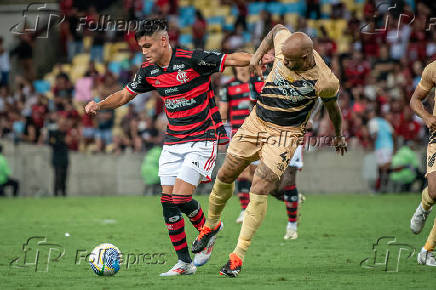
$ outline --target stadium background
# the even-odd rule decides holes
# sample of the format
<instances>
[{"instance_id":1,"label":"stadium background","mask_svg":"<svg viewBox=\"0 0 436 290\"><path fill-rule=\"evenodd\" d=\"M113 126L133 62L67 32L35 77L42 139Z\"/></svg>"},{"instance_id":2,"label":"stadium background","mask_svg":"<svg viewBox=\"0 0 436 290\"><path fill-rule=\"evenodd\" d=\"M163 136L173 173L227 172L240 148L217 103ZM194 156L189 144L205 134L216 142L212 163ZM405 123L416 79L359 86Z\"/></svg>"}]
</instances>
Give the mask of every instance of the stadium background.
<instances>
[{"instance_id":1,"label":"stadium background","mask_svg":"<svg viewBox=\"0 0 436 290\"><path fill-rule=\"evenodd\" d=\"M427 28L436 10L432 1L295 0L283 1L260 1L178 0L70 1L46 1L49 7L66 17L62 23L50 27L48 37L44 37L49 17L41 15L36 30L32 31L37 5L28 10L27 25L23 21L23 9L33 1L4 1L0 2L2 46L0 60L2 74L0 93L0 133L6 156L13 167L13 176L22 182L22 195L51 195L53 174L50 169L50 149L47 145L49 131L61 122L67 124L70 151L69 194L139 194L143 192L143 181L141 177L141 162L154 146L160 147L166 123L161 101L155 92L137 96L130 104L111 112L102 112L94 120L83 114L83 105L92 99L100 99L121 88L132 78L142 60L134 39L134 33L123 31L103 31L92 28L101 21L103 15L112 19L134 20L149 16L167 17L170 25L170 37L172 44L187 47L201 47L229 52L240 49L252 52L271 28L279 22L293 31L304 31L314 39L316 48L326 59L341 82L340 106L344 117L343 127L351 152L342 159L337 158L327 146L313 146L305 156L305 168L298 180L302 192L370 192L376 176L374 142L369 133L368 123L375 116L376 108L381 108L382 116L393 125L396 150L406 144L418 153L419 168L425 168L421 158L428 135L425 124L411 113L408 103L425 65L436 57L436 30ZM313 136L333 136L333 131L326 113L322 111L315 119ZM232 75L228 68L223 75L213 75L213 83L219 99L219 89ZM85 29L76 32L81 17L86 17ZM325 174L330 167L336 164L338 170ZM13 23L21 23L16 30L10 30ZM341 180L344 182L332 184L331 180ZM207 189L200 189L199 193L208 193ZM427 107L432 108L431 97Z\"/></svg>"}]
</instances>

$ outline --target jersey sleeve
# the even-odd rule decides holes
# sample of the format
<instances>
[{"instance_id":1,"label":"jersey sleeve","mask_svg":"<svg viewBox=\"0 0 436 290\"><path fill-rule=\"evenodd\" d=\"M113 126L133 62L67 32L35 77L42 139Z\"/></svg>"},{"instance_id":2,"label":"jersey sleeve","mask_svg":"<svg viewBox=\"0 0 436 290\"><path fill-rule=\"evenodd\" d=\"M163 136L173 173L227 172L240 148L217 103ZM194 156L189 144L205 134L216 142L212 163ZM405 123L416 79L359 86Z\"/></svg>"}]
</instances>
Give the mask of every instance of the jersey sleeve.
<instances>
[{"instance_id":1,"label":"jersey sleeve","mask_svg":"<svg viewBox=\"0 0 436 290\"><path fill-rule=\"evenodd\" d=\"M436 62L433 62L425 67L422 73L422 77L421 80L418 85L419 86L423 89L427 91L429 91L434 87L435 83L436 66Z\"/></svg>"},{"instance_id":2,"label":"jersey sleeve","mask_svg":"<svg viewBox=\"0 0 436 290\"><path fill-rule=\"evenodd\" d=\"M140 94L148 92L154 90L155 88L146 81L145 71L144 68L140 68L133 78L133 80L126 85L126 89L132 94Z\"/></svg>"},{"instance_id":3,"label":"jersey sleeve","mask_svg":"<svg viewBox=\"0 0 436 290\"><path fill-rule=\"evenodd\" d=\"M283 58L282 48L283 44L288 37L291 36L292 33L287 29L283 28L284 29L280 29L275 35L273 40L274 46L275 57Z\"/></svg>"},{"instance_id":4,"label":"jersey sleeve","mask_svg":"<svg viewBox=\"0 0 436 290\"><path fill-rule=\"evenodd\" d=\"M250 99L252 102L256 102L258 100L262 90L264 83L259 76L252 77L254 76L250 77Z\"/></svg>"},{"instance_id":5,"label":"jersey sleeve","mask_svg":"<svg viewBox=\"0 0 436 290\"><path fill-rule=\"evenodd\" d=\"M216 72L222 72L224 69L224 65L227 55L220 52L212 51L195 50L192 55L193 66L196 71L203 75L210 75Z\"/></svg>"}]
</instances>

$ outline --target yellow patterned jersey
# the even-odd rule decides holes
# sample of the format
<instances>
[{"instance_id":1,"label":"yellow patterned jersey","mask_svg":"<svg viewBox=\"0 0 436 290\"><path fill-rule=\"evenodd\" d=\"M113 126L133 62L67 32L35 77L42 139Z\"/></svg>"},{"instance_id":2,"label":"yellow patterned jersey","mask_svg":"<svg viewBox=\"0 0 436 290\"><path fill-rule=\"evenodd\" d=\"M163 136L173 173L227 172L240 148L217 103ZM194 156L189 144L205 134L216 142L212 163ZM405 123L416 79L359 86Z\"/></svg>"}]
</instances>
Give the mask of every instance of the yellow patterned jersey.
<instances>
[{"instance_id":1,"label":"yellow patterned jersey","mask_svg":"<svg viewBox=\"0 0 436 290\"><path fill-rule=\"evenodd\" d=\"M307 71L290 71L284 64L283 59L282 46L286 40L292 33L284 29L277 32L274 38L275 60L271 71L267 76L265 84L256 106L256 115L262 120L276 126L285 127L289 127L289 129L303 129L314 107L318 97L325 101L336 99L339 89L339 81L332 71L325 63L318 53L314 49L315 66Z\"/></svg>"}]
</instances>

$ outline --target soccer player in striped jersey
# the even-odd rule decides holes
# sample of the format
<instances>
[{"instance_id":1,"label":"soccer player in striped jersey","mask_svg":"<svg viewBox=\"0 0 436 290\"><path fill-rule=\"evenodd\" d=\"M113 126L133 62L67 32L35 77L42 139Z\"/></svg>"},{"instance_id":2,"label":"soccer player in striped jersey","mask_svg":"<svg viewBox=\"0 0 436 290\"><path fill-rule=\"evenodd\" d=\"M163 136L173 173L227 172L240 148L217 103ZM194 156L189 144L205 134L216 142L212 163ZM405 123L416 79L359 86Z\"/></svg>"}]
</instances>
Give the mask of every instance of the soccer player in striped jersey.
<instances>
[{"instance_id":1,"label":"soccer player in striped jersey","mask_svg":"<svg viewBox=\"0 0 436 290\"><path fill-rule=\"evenodd\" d=\"M244 258L253 237L264 219L267 208L267 197L276 187L297 147L302 143L306 125L318 98L323 101L334 127L336 135L334 140L336 151L342 155L347 151L347 145L341 129L342 118L340 109L336 101L339 90L339 81L317 52L313 50L313 42L307 35L301 32L292 33L282 25L276 25L263 40L250 63L251 69L261 75L260 60L273 47L275 58L272 70L267 77L265 85L255 107L231 140L224 163L218 172L209 200L208 220L191 247L194 253L202 251L207 245L210 239L216 236L221 226L221 214L228 199L233 195L233 183L241 172L253 161L260 159L260 163L255 172L250 192L250 202L247 207L236 247L229 256L229 260L221 269L220 274L232 277L237 276L241 270Z\"/></svg>"},{"instance_id":2,"label":"soccer player in striped jersey","mask_svg":"<svg viewBox=\"0 0 436 290\"><path fill-rule=\"evenodd\" d=\"M256 102L264 84L260 77L254 76L250 77L250 72L248 67L232 67L234 77L220 90L220 110L222 119L224 123L229 122L232 129L232 135L234 135L240 127L245 119L250 113L251 109ZM277 188L270 193L285 204L288 221L284 238L286 240L293 240L298 237L297 228L298 224L300 200L304 198L298 191L296 184L296 177L297 171L303 169L303 145L299 145L289 163L288 167L284 173ZM239 176L236 183L236 187L241 208L240 214L236 220L236 223L242 223L245 210L250 200L249 192L254 173L259 161L251 163ZM318 112L320 103L318 101L308 123L313 123L313 118Z\"/></svg>"},{"instance_id":3,"label":"soccer player in striped jersey","mask_svg":"<svg viewBox=\"0 0 436 290\"><path fill-rule=\"evenodd\" d=\"M421 232L436 200L436 166L435 162L436 156L436 102L431 114L423 106L422 101L426 99L430 91L436 87L436 61L433 61L424 68L421 80L417 86L414 93L411 98L410 103L412 109L417 115L421 117L426 124L430 132L430 136L427 148L427 168L426 177L429 185L422 191L422 196L421 201L414 213L410 222L410 227L413 233L418 234ZM417 260L419 264L430 266L436 266L436 260L433 252L436 246L436 218L433 227L428 236L425 244L417 256Z\"/></svg>"},{"instance_id":4,"label":"soccer player in striped jersey","mask_svg":"<svg viewBox=\"0 0 436 290\"><path fill-rule=\"evenodd\" d=\"M204 251L198 254L192 262L186 242L185 224L182 212L186 215L196 229L200 231L206 221L199 203L191 197L200 182L211 180L211 174L215 164L217 150L218 128L222 126L218 109L215 104L210 78L213 73L223 71L225 66L248 66L252 55L245 53L226 54L211 51L175 49L169 43L167 20L155 19L144 20L135 35L137 42L145 57L145 61L141 66L134 78L125 88L111 95L98 103L92 101L87 104L85 109L88 114L96 114L97 111L114 109L127 103L138 94L154 90L158 91L164 102L164 108L169 122L159 163L159 172L162 188L161 204L163 209L163 216L172 243L178 257L178 261L173 268L160 276L168 276L192 274L197 270L195 264L202 265L208 261L215 240L210 240Z\"/></svg>"}]
</instances>

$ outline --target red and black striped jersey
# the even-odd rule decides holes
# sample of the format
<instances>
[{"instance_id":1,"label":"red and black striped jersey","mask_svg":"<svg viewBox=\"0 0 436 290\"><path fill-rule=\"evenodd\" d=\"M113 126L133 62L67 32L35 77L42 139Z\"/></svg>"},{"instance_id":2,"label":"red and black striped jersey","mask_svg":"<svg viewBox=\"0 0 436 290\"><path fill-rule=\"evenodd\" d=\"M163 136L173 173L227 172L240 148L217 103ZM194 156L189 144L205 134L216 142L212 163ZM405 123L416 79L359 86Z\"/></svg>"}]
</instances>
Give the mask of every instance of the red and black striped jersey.
<instances>
[{"instance_id":1,"label":"red and black striped jersey","mask_svg":"<svg viewBox=\"0 0 436 290\"><path fill-rule=\"evenodd\" d=\"M210 77L213 73L223 71L226 55L220 52L197 50L193 51L176 48L172 50L172 56L168 67L164 68L148 62L144 62L132 81L126 87L129 92L133 94L144 93L153 90L157 90L164 102L164 107L168 120L167 130L164 143L168 145L196 141L214 141L218 138L223 139L217 136L225 130L218 130L223 125L215 103L213 91L211 87Z\"/></svg>"},{"instance_id":2,"label":"red and black striped jersey","mask_svg":"<svg viewBox=\"0 0 436 290\"><path fill-rule=\"evenodd\" d=\"M251 77L249 82L243 82L236 78L231 79L220 91L220 98L222 102L226 102L228 105L227 114L227 118L232 127L233 131L235 131L240 128L243 123L245 118L250 114L251 107L253 102L256 102L258 93L260 94L263 84L260 78L256 77Z\"/></svg>"}]
</instances>

